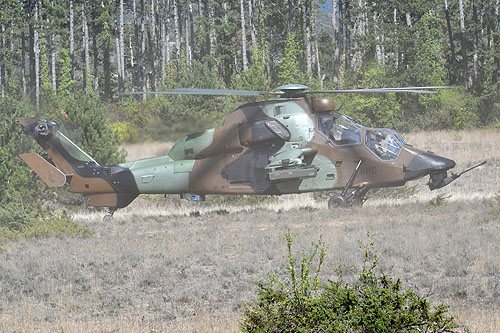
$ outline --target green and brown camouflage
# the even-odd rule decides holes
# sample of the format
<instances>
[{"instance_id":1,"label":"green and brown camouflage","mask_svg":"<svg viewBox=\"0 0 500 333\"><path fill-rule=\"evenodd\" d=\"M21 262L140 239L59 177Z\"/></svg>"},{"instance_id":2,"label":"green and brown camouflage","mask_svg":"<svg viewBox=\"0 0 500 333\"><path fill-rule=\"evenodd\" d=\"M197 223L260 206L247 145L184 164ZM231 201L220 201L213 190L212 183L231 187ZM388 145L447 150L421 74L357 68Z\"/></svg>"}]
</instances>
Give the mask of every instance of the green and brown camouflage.
<instances>
[{"instance_id":1,"label":"green and brown camouflage","mask_svg":"<svg viewBox=\"0 0 500 333\"><path fill-rule=\"evenodd\" d=\"M69 191L83 194L89 206L109 207L113 209L125 207L140 194L180 194L187 198L193 195L203 198L208 194L275 195L330 190L343 190L342 194L330 203L334 205L349 205L355 202L362 203L368 189L374 188L400 186L411 180L430 174L429 188L433 189L445 186L459 176L447 176L447 171L455 166L454 161L419 149L405 143L397 133L388 129L368 128L336 110L333 98L319 97L303 96L247 103L237 108L226 117L224 125L187 136L181 139L171 148L168 155L108 166L101 166L59 131L59 124L39 117L19 118L27 134L32 135L48 154L48 162L37 154L31 153L20 155L49 186L69 185Z\"/></svg>"}]
</instances>

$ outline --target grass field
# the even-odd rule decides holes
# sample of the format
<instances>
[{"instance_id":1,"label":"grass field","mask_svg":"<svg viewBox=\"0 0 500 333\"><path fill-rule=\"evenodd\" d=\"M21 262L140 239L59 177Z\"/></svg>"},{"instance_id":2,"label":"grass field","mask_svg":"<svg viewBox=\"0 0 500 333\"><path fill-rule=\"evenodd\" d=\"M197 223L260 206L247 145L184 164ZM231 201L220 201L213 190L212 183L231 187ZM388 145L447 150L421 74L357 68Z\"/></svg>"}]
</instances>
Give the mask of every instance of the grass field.
<instances>
[{"instance_id":1,"label":"grass field","mask_svg":"<svg viewBox=\"0 0 500 333\"><path fill-rule=\"evenodd\" d=\"M265 278L267 274L283 272L286 252L285 234L289 229L295 236L295 250L298 257L322 236L328 248L322 279L335 278L334 270L340 263L359 268L364 257L358 242L368 242L368 233L378 252L386 251L379 260L381 268L392 277L400 277L404 285L431 299L434 304L444 303L450 305L450 313L457 315L458 331L500 332L500 221L491 215L486 201L500 189L500 133L492 131L418 133L404 136L407 142L456 160L458 171L486 159L487 165L464 176L446 188L431 193L425 184L427 179L415 183L410 195L389 194L387 199L379 193L362 208L340 211L334 218L326 208L326 203L314 200L311 194L284 196L277 202L227 207L218 202L193 203L147 196L136 200L130 207L117 212L113 223L102 223L102 213L82 211L74 218L94 231L91 237L78 239L62 236L49 239L34 239L8 244L0 256L0 331L124 332L174 331L205 332L238 331L238 318L247 302L253 300L255 289L254 282ZM439 206L431 206L426 202L442 193L452 196ZM139 151L144 157L167 148L151 144ZM357 272L355 268L345 279L354 280Z\"/></svg>"}]
</instances>

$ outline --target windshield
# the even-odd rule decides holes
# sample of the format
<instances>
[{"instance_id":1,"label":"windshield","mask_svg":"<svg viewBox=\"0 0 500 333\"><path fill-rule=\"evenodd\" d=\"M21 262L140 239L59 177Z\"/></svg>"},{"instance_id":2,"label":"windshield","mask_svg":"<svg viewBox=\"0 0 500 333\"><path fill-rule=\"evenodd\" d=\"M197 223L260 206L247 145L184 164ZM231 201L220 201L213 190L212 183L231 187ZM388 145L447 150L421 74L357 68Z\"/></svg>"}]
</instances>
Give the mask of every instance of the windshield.
<instances>
[{"instance_id":1,"label":"windshield","mask_svg":"<svg viewBox=\"0 0 500 333\"><path fill-rule=\"evenodd\" d=\"M357 144L361 143L361 130L360 126L353 121L346 117L341 115L329 115L318 115L318 127L320 131L324 134L332 141L336 144L340 145L349 144Z\"/></svg>"},{"instance_id":2,"label":"windshield","mask_svg":"<svg viewBox=\"0 0 500 333\"><path fill-rule=\"evenodd\" d=\"M394 160L398 157L401 150L401 146L392 131L383 129L367 129L365 137L365 146L372 151L376 155L383 160Z\"/></svg>"}]
</instances>

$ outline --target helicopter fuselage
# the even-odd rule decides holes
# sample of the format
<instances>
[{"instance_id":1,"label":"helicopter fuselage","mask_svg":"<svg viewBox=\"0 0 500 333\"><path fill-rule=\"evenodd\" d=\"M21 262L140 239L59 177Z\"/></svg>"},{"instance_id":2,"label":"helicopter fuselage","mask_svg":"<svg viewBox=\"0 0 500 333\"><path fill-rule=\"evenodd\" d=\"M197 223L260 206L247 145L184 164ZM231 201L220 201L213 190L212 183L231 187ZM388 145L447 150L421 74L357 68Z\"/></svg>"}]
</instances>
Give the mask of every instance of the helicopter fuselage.
<instances>
[{"instance_id":1,"label":"helicopter fuselage","mask_svg":"<svg viewBox=\"0 0 500 333\"><path fill-rule=\"evenodd\" d=\"M411 180L430 174L435 188L442 187L446 177L446 171L454 167L455 161L432 154L406 144L396 132L386 129L368 128L335 110L333 99L303 96L255 102L242 105L228 115L223 126L210 129L184 137L175 144L167 155L109 166L101 166L62 134L57 123L47 121L40 117L20 118L21 122L27 134L31 134L49 155L52 165L35 153L20 155L49 186L61 186L68 183L70 191L82 193L90 206L121 208L127 206L138 194L179 194L189 197L193 195L203 198L207 194L275 195L329 190L364 189L399 186Z\"/></svg>"}]
</instances>

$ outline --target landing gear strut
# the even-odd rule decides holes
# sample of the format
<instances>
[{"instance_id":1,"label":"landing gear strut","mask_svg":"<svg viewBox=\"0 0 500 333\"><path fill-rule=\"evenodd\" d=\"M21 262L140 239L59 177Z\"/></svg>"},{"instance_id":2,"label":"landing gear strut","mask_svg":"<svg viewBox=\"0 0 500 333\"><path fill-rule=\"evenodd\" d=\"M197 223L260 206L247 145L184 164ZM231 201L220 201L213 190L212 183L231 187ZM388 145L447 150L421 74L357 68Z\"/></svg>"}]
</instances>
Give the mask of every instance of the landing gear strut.
<instances>
[{"instance_id":1,"label":"landing gear strut","mask_svg":"<svg viewBox=\"0 0 500 333\"><path fill-rule=\"evenodd\" d=\"M352 185L363 161L364 160L360 160L354 170L349 180L341 194L338 194L331 197L328 202L328 208L334 212L338 208L345 208L353 206L353 205L360 206L366 201L365 197L369 189L362 187L352 189Z\"/></svg>"},{"instance_id":2,"label":"landing gear strut","mask_svg":"<svg viewBox=\"0 0 500 333\"><path fill-rule=\"evenodd\" d=\"M105 222L107 223L112 221L113 220L113 216L116 210L116 208L109 207L108 210L108 214L106 214L103 218L103 222Z\"/></svg>"}]
</instances>

